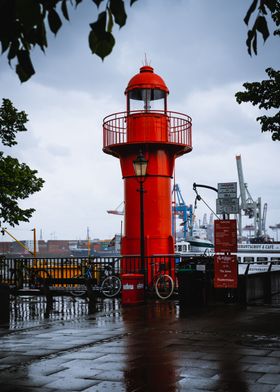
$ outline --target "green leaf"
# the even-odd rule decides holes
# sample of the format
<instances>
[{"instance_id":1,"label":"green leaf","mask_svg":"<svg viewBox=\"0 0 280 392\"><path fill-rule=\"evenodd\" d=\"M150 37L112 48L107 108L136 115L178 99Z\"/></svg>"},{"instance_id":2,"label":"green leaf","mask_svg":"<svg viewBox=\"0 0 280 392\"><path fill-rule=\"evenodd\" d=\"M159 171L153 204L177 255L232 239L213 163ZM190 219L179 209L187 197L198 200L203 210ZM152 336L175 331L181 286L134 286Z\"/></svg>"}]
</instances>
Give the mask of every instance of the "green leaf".
<instances>
[{"instance_id":1,"label":"green leaf","mask_svg":"<svg viewBox=\"0 0 280 392\"><path fill-rule=\"evenodd\" d=\"M5 38L2 38L1 40L2 54L6 51L9 47L10 42L9 39Z\"/></svg>"},{"instance_id":2,"label":"green leaf","mask_svg":"<svg viewBox=\"0 0 280 392\"><path fill-rule=\"evenodd\" d=\"M40 6L39 2L36 0L16 0L15 2L15 6L16 16L24 26L27 31L38 24L38 22L39 24L41 19Z\"/></svg>"},{"instance_id":3,"label":"green leaf","mask_svg":"<svg viewBox=\"0 0 280 392\"><path fill-rule=\"evenodd\" d=\"M35 72L33 65L31 61L29 52L25 50L19 50L17 54L18 62L18 63L16 67L16 71L22 83L28 80Z\"/></svg>"},{"instance_id":4,"label":"green leaf","mask_svg":"<svg viewBox=\"0 0 280 392\"><path fill-rule=\"evenodd\" d=\"M64 18L69 21L69 16L67 6L67 0L63 0L61 6L61 8Z\"/></svg>"},{"instance_id":5,"label":"green leaf","mask_svg":"<svg viewBox=\"0 0 280 392\"><path fill-rule=\"evenodd\" d=\"M265 1L263 0L262 1L259 7L259 12L263 14L263 15L267 15L267 10L266 12L265 3L264 5Z\"/></svg>"},{"instance_id":6,"label":"green leaf","mask_svg":"<svg viewBox=\"0 0 280 392\"><path fill-rule=\"evenodd\" d=\"M112 34L108 32L105 32L101 35L97 37L94 32L93 30L92 30L89 35L89 45L91 50L93 54L95 54L101 58L103 60L106 56L110 54L112 50L115 43L115 40Z\"/></svg>"},{"instance_id":7,"label":"green leaf","mask_svg":"<svg viewBox=\"0 0 280 392\"><path fill-rule=\"evenodd\" d=\"M131 6L138 0L130 0L130 6Z\"/></svg>"},{"instance_id":8,"label":"green leaf","mask_svg":"<svg viewBox=\"0 0 280 392\"><path fill-rule=\"evenodd\" d=\"M8 99L3 98L3 102L0 108L0 140L3 145L10 147L17 144L16 137L16 132L23 132L27 130L25 124L28 120L26 113L23 111L19 112L13 105L11 101ZM1 157L1 151L0 153L0 159Z\"/></svg>"},{"instance_id":9,"label":"green leaf","mask_svg":"<svg viewBox=\"0 0 280 392\"><path fill-rule=\"evenodd\" d=\"M235 96L238 103L249 102L253 105L258 107L261 110L268 110L272 109L271 113L272 116L263 115L257 118L261 125L261 131L266 132L268 131L272 133L272 140L280 140L280 114L279 110L280 106L280 71L275 70L272 68L267 68L266 72L269 78L260 82L253 82L251 83L247 82L243 84L245 91L237 92ZM275 109L279 111L277 113Z\"/></svg>"},{"instance_id":10,"label":"green leaf","mask_svg":"<svg viewBox=\"0 0 280 392\"><path fill-rule=\"evenodd\" d=\"M25 199L30 195L38 191L42 188L44 181L43 179L36 177L37 171L29 168L25 163L21 163L16 159L9 156L5 157L0 153L0 177L4 181L0 183L0 212L1 220L8 223L13 226L21 221L28 221L34 211L34 208L25 209L21 209L18 204L21 199Z\"/></svg>"},{"instance_id":11,"label":"green leaf","mask_svg":"<svg viewBox=\"0 0 280 392\"><path fill-rule=\"evenodd\" d=\"M99 5L104 1L102 0L91 0L97 5L95 6L99 7Z\"/></svg>"},{"instance_id":12,"label":"green leaf","mask_svg":"<svg viewBox=\"0 0 280 392\"><path fill-rule=\"evenodd\" d=\"M46 33L45 28L44 22L42 19L42 23L30 30L28 34L26 34L25 39L26 37L26 42L32 45L39 45L42 51L43 50L44 52L44 47L47 47ZM29 47L25 49L29 50Z\"/></svg>"},{"instance_id":13,"label":"green leaf","mask_svg":"<svg viewBox=\"0 0 280 392\"><path fill-rule=\"evenodd\" d=\"M48 20L49 26L51 30L54 34L56 34L62 25L61 19L60 18L57 12L53 9L51 9L48 14Z\"/></svg>"},{"instance_id":14,"label":"green leaf","mask_svg":"<svg viewBox=\"0 0 280 392\"><path fill-rule=\"evenodd\" d=\"M257 55L257 34L255 34L253 39L252 42L252 47L254 51L255 55Z\"/></svg>"},{"instance_id":15,"label":"green leaf","mask_svg":"<svg viewBox=\"0 0 280 392\"><path fill-rule=\"evenodd\" d=\"M44 48L48 46L47 41L45 26L44 22L42 20L42 23L37 26L35 34L36 36L36 41L40 47L43 52L44 52Z\"/></svg>"},{"instance_id":16,"label":"green leaf","mask_svg":"<svg viewBox=\"0 0 280 392\"><path fill-rule=\"evenodd\" d=\"M265 5L268 9L269 7L270 12L272 13L276 10L277 4L278 3L274 0L264 0Z\"/></svg>"},{"instance_id":17,"label":"green leaf","mask_svg":"<svg viewBox=\"0 0 280 392\"><path fill-rule=\"evenodd\" d=\"M121 27L125 25L127 17L125 10L124 1L122 0L110 0L110 3L108 7L111 11L115 19L115 22Z\"/></svg>"},{"instance_id":18,"label":"green leaf","mask_svg":"<svg viewBox=\"0 0 280 392\"><path fill-rule=\"evenodd\" d=\"M264 16L258 16L255 23L256 28L262 35L265 42L267 38L268 38L270 34L267 26L267 22Z\"/></svg>"},{"instance_id":19,"label":"green leaf","mask_svg":"<svg viewBox=\"0 0 280 392\"><path fill-rule=\"evenodd\" d=\"M90 26L92 30L97 37L101 36L106 30L106 23L107 15L105 11L103 12L101 12L98 16L98 18L96 22L90 24Z\"/></svg>"},{"instance_id":20,"label":"green leaf","mask_svg":"<svg viewBox=\"0 0 280 392\"><path fill-rule=\"evenodd\" d=\"M89 34L88 40L89 42L89 46L93 54L95 53L98 41L98 39L96 35L92 29Z\"/></svg>"},{"instance_id":21,"label":"green leaf","mask_svg":"<svg viewBox=\"0 0 280 392\"><path fill-rule=\"evenodd\" d=\"M248 10L246 15L244 19L245 24L248 25L249 21L250 18L252 14L255 10L258 3L258 0L254 0Z\"/></svg>"},{"instance_id":22,"label":"green leaf","mask_svg":"<svg viewBox=\"0 0 280 392\"><path fill-rule=\"evenodd\" d=\"M11 43L9 51L7 56L9 61L16 57L19 47L19 42L20 41L16 40Z\"/></svg>"},{"instance_id":23,"label":"green leaf","mask_svg":"<svg viewBox=\"0 0 280 392\"><path fill-rule=\"evenodd\" d=\"M255 33L251 30L248 30L246 43L249 55L251 56L252 55L251 50L251 44Z\"/></svg>"},{"instance_id":24,"label":"green leaf","mask_svg":"<svg viewBox=\"0 0 280 392\"><path fill-rule=\"evenodd\" d=\"M111 33L113 28L113 24L114 25L112 13L110 9L108 9L108 20L107 31Z\"/></svg>"}]
</instances>

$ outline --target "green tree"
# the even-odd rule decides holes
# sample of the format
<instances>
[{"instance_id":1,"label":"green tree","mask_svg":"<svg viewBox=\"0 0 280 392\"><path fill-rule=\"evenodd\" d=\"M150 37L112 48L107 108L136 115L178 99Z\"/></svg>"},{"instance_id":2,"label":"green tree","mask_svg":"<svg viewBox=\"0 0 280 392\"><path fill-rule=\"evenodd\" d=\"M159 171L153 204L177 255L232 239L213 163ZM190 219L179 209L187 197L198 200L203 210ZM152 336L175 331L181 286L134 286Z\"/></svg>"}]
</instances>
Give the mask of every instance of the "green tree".
<instances>
[{"instance_id":1,"label":"green tree","mask_svg":"<svg viewBox=\"0 0 280 392\"><path fill-rule=\"evenodd\" d=\"M27 198L32 194L40 190L43 186L44 180L36 176L37 171L31 169L24 163L20 163L17 159L5 154L0 150L0 222L6 222L12 226L18 225L20 221L28 222L30 218L35 210L33 208L25 209L20 208L19 201ZM25 125L28 120L26 113L23 111L19 112L13 105L11 101L7 99L3 99L2 105L0 108L0 140L4 146L11 147L17 144L16 138L16 134L27 130Z\"/></svg>"},{"instance_id":2,"label":"green tree","mask_svg":"<svg viewBox=\"0 0 280 392\"><path fill-rule=\"evenodd\" d=\"M244 83L243 85L246 91L236 93L236 99L238 103L246 102L250 102L254 105L258 105L259 109L263 109L267 110L272 109L280 109L280 71L276 71L271 68L265 69L270 79L261 81L262 82ZM270 116L265 115L257 117L257 121L260 121L262 133L267 131L272 133L272 140L276 141L280 141L280 111L277 112Z\"/></svg>"},{"instance_id":3,"label":"green tree","mask_svg":"<svg viewBox=\"0 0 280 392\"><path fill-rule=\"evenodd\" d=\"M64 20L69 20L68 7L76 7L84 0L0 0L0 40L2 48L2 53L7 53L7 58L10 65L17 60L16 71L21 82L27 81L35 72L31 58L31 50L37 46L44 52L48 45L47 36L46 32L48 27L55 36L60 29ZM121 27L125 25L127 17L126 13L124 0L91 0L99 10L97 18L94 22L90 24L90 30L88 39L91 51L103 60L106 56L110 54L115 44L115 40L112 31L115 23ZM138 0L130 0L130 6ZM98 7L104 6L102 10Z\"/></svg>"},{"instance_id":4,"label":"green tree","mask_svg":"<svg viewBox=\"0 0 280 392\"><path fill-rule=\"evenodd\" d=\"M269 68L265 71L269 77L269 79L258 82L246 83L242 84L246 91L240 91L235 94L236 99L238 103L249 102L254 105L258 105L259 109L270 110L272 109L272 114L269 116L264 115L257 118L261 125L261 132L272 132L272 140L280 140L280 71L274 70L273 68ZM247 39L246 43L249 54L252 55L252 51L257 56L258 42L258 37L260 34L265 42L270 35L267 18L269 15L274 37L275 36L280 36L280 0L253 0L243 21L248 25L252 16L255 15L255 19L252 26L248 31Z\"/></svg>"}]
</instances>

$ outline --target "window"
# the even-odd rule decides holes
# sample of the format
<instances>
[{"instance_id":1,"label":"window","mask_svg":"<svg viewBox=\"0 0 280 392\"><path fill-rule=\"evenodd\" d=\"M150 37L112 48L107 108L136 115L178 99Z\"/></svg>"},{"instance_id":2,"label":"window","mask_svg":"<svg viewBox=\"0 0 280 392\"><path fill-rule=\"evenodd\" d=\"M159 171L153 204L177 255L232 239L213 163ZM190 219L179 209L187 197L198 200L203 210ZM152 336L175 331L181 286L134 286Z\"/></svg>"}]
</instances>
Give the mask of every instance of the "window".
<instances>
[{"instance_id":1,"label":"window","mask_svg":"<svg viewBox=\"0 0 280 392\"><path fill-rule=\"evenodd\" d=\"M254 262L254 257L244 257L244 262Z\"/></svg>"},{"instance_id":2,"label":"window","mask_svg":"<svg viewBox=\"0 0 280 392\"><path fill-rule=\"evenodd\" d=\"M146 111L161 110L161 111L165 110L166 104L166 92L159 89L145 89L137 88L132 90L128 94L130 111L135 111L142 110Z\"/></svg>"}]
</instances>

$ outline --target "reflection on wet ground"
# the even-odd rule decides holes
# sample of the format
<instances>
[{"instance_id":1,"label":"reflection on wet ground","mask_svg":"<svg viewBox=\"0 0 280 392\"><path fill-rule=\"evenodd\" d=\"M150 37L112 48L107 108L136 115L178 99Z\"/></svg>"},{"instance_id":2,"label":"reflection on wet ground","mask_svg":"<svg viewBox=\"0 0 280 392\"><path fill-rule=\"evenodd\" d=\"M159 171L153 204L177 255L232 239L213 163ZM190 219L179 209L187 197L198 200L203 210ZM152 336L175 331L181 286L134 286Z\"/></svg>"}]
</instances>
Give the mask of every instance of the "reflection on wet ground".
<instances>
[{"instance_id":1,"label":"reflection on wet ground","mask_svg":"<svg viewBox=\"0 0 280 392\"><path fill-rule=\"evenodd\" d=\"M0 391L129 391L161 391L248 391L279 392L280 376L280 344L278 327L280 319L279 309L270 307L258 307L242 308L235 305L206 307L199 309L181 309L177 301L163 302L152 301L142 305L122 307L119 300L100 300L97 304L98 312L89 315L88 306L84 299L73 301L69 298L58 297L47 318L43 318L47 304L35 299L22 298L12 305L11 325L9 329L0 328L1 337L0 358Z\"/></svg>"},{"instance_id":2,"label":"reflection on wet ground","mask_svg":"<svg viewBox=\"0 0 280 392\"><path fill-rule=\"evenodd\" d=\"M113 300L99 299L91 305L87 299L80 299L71 297L61 296L55 297L51 304L48 303L45 297L41 296L19 296L17 297L13 297L10 304L10 318L9 327L11 330L25 328L28 326L39 325L47 320L52 321L62 320L67 321L82 318L93 313L103 311L109 314L111 310L116 311L119 307L119 300Z\"/></svg>"}]
</instances>

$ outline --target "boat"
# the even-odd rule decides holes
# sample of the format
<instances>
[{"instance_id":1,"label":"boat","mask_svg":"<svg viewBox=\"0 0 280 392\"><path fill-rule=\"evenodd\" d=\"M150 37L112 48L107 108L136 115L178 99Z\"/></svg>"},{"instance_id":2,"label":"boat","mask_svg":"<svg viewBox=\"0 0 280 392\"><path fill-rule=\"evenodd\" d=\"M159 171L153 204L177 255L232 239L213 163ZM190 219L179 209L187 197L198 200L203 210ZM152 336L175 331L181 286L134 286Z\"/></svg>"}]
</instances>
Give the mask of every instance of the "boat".
<instances>
[{"instance_id":1,"label":"boat","mask_svg":"<svg viewBox=\"0 0 280 392\"><path fill-rule=\"evenodd\" d=\"M280 243L251 243L249 244L238 244L238 248L237 257L239 263L260 263L269 262L280 263Z\"/></svg>"},{"instance_id":2,"label":"boat","mask_svg":"<svg viewBox=\"0 0 280 392\"><path fill-rule=\"evenodd\" d=\"M175 254L177 254L183 256L205 255L213 255L214 253L214 246L212 242L210 240L198 238L193 238L193 237L185 241L180 241L175 244Z\"/></svg>"},{"instance_id":3,"label":"boat","mask_svg":"<svg viewBox=\"0 0 280 392\"><path fill-rule=\"evenodd\" d=\"M267 272L268 270L272 271L280 269L280 243L256 243L252 244L238 244L237 258L238 264L238 274L241 275L247 273L251 274L252 273ZM208 244L205 240L201 243L197 243L192 246L190 242L181 241L175 244L175 251L176 255L186 258L192 258L196 256L214 256L214 247L212 243Z\"/></svg>"},{"instance_id":4,"label":"boat","mask_svg":"<svg viewBox=\"0 0 280 392\"><path fill-rule=\"evenodd\" d=\"M200 254L209 255L213 254L214 250L214 245L212 241L208 237L207 226L198 226L200 227L193 228L192 235L186 238L187 239L182 239L177 242L175 246L175 252L184 255L188 255Z\"/></svg>"}]
</instances>

